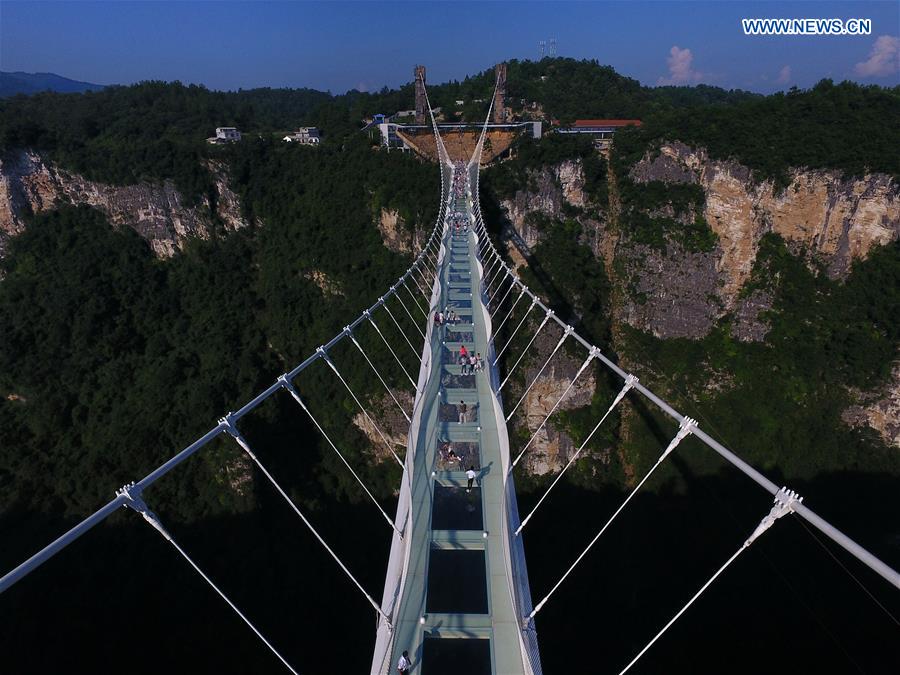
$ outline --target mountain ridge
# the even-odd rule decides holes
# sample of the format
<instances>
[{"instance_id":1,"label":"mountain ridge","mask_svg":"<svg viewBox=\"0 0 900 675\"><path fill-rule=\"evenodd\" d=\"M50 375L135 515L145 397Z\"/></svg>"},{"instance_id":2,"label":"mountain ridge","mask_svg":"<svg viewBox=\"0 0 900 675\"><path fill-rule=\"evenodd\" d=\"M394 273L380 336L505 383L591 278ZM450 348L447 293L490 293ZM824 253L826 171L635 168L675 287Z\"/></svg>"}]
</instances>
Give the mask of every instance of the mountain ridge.
<instances>
[{"instance_id":1,"label":"mountain ridge","mask_svg":"<svg viewBox=\"0 0 900 675\"><path fill-rule=\"evenodd\" d=\"M46 91L51 91L59 93L80 93L103 90L108 86L68 78L55 73L45 72L28 73L23 71L0 71L0 98L14 96L20 94L29 95Z\"/></svg>"}]
</instances>

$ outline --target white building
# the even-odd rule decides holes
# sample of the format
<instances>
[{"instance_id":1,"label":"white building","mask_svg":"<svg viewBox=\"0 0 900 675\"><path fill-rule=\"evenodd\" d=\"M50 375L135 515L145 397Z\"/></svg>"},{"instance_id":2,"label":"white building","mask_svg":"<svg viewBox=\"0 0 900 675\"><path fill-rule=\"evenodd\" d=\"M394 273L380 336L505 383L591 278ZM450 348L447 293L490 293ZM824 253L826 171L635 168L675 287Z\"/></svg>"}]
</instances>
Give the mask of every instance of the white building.
<instances>
[{"instance_id":1,"label":"white building","mask_svg":"<svg viewBox=\"0 0 900 675\"><path fill-rule=\"evenodd\" d=\"M209 138L206 141L211 144L221 144L231 142L237 142L241 140L241 133L234 127L217 127L215 137Z\"/></svg>"},{"instance_id":2,"label":"white building","mask_svg":"<svg viewBox=\"0 0 900 675\"><path fill-rule=\"evenodd\" d=\"M319 130L315 127L300 127L292 134L288 135L283 138L283 142L298 143L302 145L317 145L321 142Z\"/></svg>"}]
</instances>

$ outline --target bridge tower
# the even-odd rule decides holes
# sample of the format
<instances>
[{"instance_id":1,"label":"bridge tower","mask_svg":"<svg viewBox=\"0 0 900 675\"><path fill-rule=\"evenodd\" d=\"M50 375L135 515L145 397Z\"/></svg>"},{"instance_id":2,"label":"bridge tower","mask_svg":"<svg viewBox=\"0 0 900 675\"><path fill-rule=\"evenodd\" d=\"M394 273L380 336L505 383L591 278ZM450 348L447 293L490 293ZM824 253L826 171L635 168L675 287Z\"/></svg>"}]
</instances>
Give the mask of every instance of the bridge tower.
<instances>
[{"instance_id":1,"label":"bridge tower","mask_svg":"<svg viewBox=\"0 0 900 675\"><path fill-rule=\"evenodd\" d=\"M501 124L506 122L506 112L505 103L507 76L507 63L498 63L495 68L497 86L493 108L492 122Z\"/></svg>"},{"instance_id":2,"label":"bridge tower","mask_svg":"<svg viewBox=\"0 0 900 675\"><path fill-rule=\"evenodd\" d=\"M424 65L416 65L414 69L415 93L415 122L418 126L427 124L429 114L425 90L426 70Z\"/></svg>"}]
</instances>

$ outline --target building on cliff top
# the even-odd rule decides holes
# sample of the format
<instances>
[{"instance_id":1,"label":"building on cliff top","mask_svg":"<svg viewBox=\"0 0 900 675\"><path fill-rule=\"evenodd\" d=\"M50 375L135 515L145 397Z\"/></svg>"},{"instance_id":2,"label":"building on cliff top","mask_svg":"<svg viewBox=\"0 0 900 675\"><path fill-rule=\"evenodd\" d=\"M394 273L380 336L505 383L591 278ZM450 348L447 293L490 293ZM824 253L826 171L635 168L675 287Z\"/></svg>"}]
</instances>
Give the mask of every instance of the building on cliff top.
<instances>
[{"instance_id":1,"label":"building on cliff top","mask_svg":"<svg viewBox=\"0 0 900 675\"><path fill-rule=\"evenodd\" d=\"M594 137L594 144L597 149L604 150L608 149L617 130L627 126L641 126L641 120L635 119L584 119L575 121L571 127L560 127L554 130L558 133L569 134L588 134Z\"/></svg>"},{"instance_id":2,"label":"building on cliff top","mask_svg":"<svg viewBox=\"0 0 900 675\"><path fill-rule=\"evenodd\" d=\"M290 143L297 143L303 145L311 145L315 146L319 144L321 139L318 128L314 127L299 127L295 132L284 137L282 141Z\"/></svg>"},{"instance_id":3,"label":"building on cliff top","mask_svg":"<svg viewBox=\"0 0 900 675\"><path fill-rule=\"evenodd\" d=\"M241 140L241 133L234 127L220 127L216 129L216 136L207 139L207 142L211 144L220 144L232 142L237 142Z\"/></svg>"}]
</instances>

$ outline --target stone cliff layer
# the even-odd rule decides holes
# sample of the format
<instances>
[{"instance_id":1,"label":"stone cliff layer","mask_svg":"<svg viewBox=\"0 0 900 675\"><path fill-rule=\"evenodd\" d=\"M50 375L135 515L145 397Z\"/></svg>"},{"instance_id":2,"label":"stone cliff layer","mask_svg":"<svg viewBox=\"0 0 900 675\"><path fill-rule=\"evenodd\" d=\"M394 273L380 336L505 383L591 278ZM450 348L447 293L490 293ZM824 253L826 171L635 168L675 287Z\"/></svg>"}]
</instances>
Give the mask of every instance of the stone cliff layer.
<instances>
[{"instance_id":1,"label":"stone cliff layer","mask_svg":"<svg viewBox=\"0 0 900 675\"><path fill-rule=\"evenodd\" d=\"M761 236L769 232L778 234L797 250L811 255L825 264L828 274L836 278L845 278L853 261L865 258L873 247L891 242L900 237L900 187L889 175L870 174L860 178L849 178L836 171L791 170L789 185L781 191L770 181L756 182L750 169L736 162L711 159L705 150L691 148L678 142L662 144L658 153L648 154L632 168L631 175L636 182L695 183L703 188L706 198L703 215L719 239L721 250L715 267L725 276L721 296L727 309L734 307L741 289L751 274Z\"/></svg>"},{"instance_id":2,"label":"stone cliff layer","mask_svg":"<svg viewBox=\"0 0 900 675\"><path fill-rule=\"evenodd\" d=\"M118 186L88 180L81 176L64 170L32 151L13 151L0 158L0 256L8 239L24 230L27 216L68 204L87 204L105 213L113 225L131 227L147 240L158 257L170 257L192 237L208 238L217 222L227 230L235 230L248 225L241 212L239 199L230 188L225 168L219 164L210 165L216 191L214 211L207 196L202 197L197 205L188 205L171 181Z\"/></svg>"}]
</instances>

